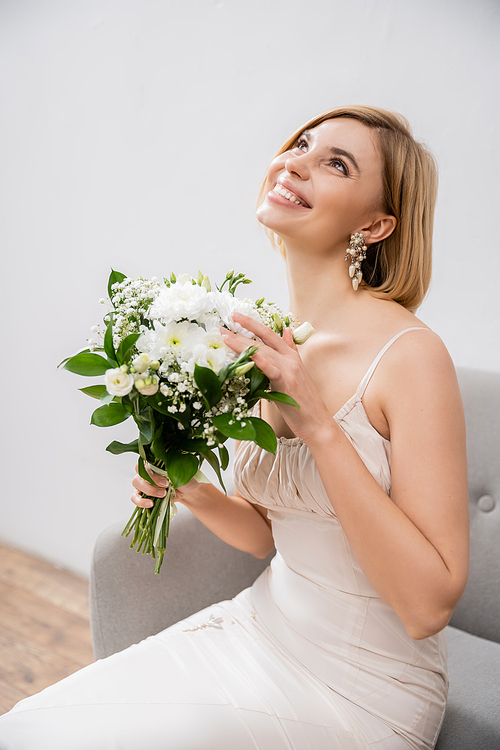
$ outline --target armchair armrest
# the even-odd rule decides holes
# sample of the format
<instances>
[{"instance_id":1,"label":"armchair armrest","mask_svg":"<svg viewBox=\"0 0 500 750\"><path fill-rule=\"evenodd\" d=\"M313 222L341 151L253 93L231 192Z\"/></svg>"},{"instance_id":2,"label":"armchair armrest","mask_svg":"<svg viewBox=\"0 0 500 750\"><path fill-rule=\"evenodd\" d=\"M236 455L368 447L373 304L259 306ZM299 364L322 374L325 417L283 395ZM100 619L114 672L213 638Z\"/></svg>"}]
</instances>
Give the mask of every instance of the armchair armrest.
<instances>
[{"instance_id":1,"label":"armchair armrest","mask_svg":"<svg viewBox=\"0 0 500 750\"><path fill-rule=\"evenodd\" d=\"M232 598L243 589L251 585L267 566L274 555L274 550L266 559L258 559L225 543L209 530L184 506L179 504L177 514L171 525L165 556L160 574L154 575L154 562L151 557L129 549L131 537L120 536L126 521L114 524L102 532L95 545L90 576L90 623L95 659L104 658L168 627L178 621L216 602Z\"/></svg>"}]
</instances>

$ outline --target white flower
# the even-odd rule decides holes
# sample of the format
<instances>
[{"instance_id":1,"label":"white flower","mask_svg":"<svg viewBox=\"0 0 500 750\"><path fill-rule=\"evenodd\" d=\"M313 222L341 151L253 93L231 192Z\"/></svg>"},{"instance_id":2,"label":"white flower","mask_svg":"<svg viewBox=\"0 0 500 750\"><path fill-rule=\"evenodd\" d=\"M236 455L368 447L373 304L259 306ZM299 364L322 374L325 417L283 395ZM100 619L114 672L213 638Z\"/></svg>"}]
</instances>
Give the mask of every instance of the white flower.
<instances>
[{"instance_id":1,"label":"white flower","mask_svg":"<svg viewBox=\"0 0 500 750\"><path fill-rule=\"evenodd\" d=\"M220 370L226 362L234 360L237 355L224 342L218 327L214 326L204 333L203 337L193 349L192 355L186 363L185 368L188 372L194 373L194 365L208 367L218 374Z\"/></svg>"},{"instance_id":2,"label":"white flower","mask_svg":"<svg viewBox=\"0 0 500 750\"><path fill-rule=\"evenodd\" d=\"M132 390L134 383L134 375L124 372L119 368L107 370L104 377L106 389L112 396L125 396Z\"/></svg>"},{"instance_id":3,"label":"white flower","mask_svg":"<svg viewBox=\"0 0 500 750\"><path fill-rule=\"evenodd\" d=\"M135 358L132 362L132 366L133 366L137 373L143 373L148 367L150 362L150 358L147 353L143 353Z\"/></svg>"},{"instance_id":4,"label":"white flower","mask_svg":"<svg viewBox=\"0 0 500 750\"><path fill-rule=\"evenodd\" d=\"M239 333L250 338L254 337L254 333L244 328L231 317L233 312L239 312L246 315L259 322L261 322L260 316L253 303L249 300L242 300L225 291L221 292L217 291L210 293L214 295L216 307L222 321L229 329L236 333Z\"/></svg>"},{"instance_id":5,"label":"white flower","mask_svg":"<svg viewBox=\"0 0 500 750\"><path fill-rule=\"evenodd\" d=\"M163 360L170 355L182 359L189 359L195 346L202 341L205 331L195 323L184 321L178 323L174 321L164 325L155 319L153 330L149 330L139 338L136 344L138 350L149 355L151 360Z\"/></svg>"},{"instance_id":6,"label":"white flower","mask_svg":"<svg viewBox=\"0 0 500 750\"><path fill-rule=\"evenodd\" d=\"M295 329L292 329L293 339L295 344L299 345L304 343L312 334L315 330L309 322L305 322Z\"/></svg>"},{"instance_id":7,"label":"white flower","mask_svg":"<svg viewBox=\"0 0 500 750\"><path fill-rule=\"evenodd\" d=\"M236 376L240 376L244 374L250 370L254 366L254 362L252 361L242 365L241 365L235 369L234 373ZM239 403L243 403L245 399L241 399L239 398L237 399Z\"/></svg>"},{"instance_id":8,"label":"white flower","mask_svg":"<svg viewBox=\"0 0 500 750\"><path fill-rule=\"evenodd\" d=\"M177 282L162 290L151 306L149 313L149 318L160 320L166 323L184 318L191 320L197 319L199 315L211 311L213 307L212 292L207 292L206 288L197 284L193 285L190 281L186 283Z\"/></svg>"},{"instance_id":9,"label":"white flower","mask_svg":"<svg viewBox=\"0 0 500 750\"><path fill-rule=\"evenodd\" d=\"M177 277L176 282L178 284L192 284L193 279L192 278L189 274L185 273L181 274Z\"/></svg>"}]
</instances>

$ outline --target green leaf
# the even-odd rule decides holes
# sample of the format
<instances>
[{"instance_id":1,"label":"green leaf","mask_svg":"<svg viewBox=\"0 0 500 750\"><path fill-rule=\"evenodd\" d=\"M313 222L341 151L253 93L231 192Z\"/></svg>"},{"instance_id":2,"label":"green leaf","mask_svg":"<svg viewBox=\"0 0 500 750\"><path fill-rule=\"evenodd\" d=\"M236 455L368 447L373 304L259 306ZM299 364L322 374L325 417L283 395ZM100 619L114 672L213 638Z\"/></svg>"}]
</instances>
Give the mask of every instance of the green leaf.
<instances>
[{"instance_id":1,"label":"green leaf","mask_svg":"<svg viewBox=\"0 0 500 750\"><path fill-rule=\"evenodd\" d=\"M152 441L153 433L154 432L153 427L151 423L144 423L141 427L140 431L142 443L144 444L148 444Z\"/></svg>"},{"instance_id":2,"label":"green leaf","mask_svg":"<svg viewBox=\"0 0 500 750\"><path fill-rule=\"evenodd\" d=\"M141 477L146 481L152 484L156 487L160 487L154 481L147 471L145 467L144 460L142 456L140 456L138 462L138 472Z\"/></svg>"},{"instance_id":3,"label":"green leaf","mask_svg":"<svg viewBox=\"0 0 500 750\"><path fill-rule=\"evenodd\" d=\"M166 465L167 457L167 450L162 436L161 435L153 441L151 445L151 449L155 457Z\"/></svg>"},{"instance_id":4,"label":"green leaf","mask_svg":"<svg viewBox=\"0 0 500 750\"><path fill-rule=\"evenodd\" d=\"M108 359L117 363L117 358L113 343L113 316L111 313L109 322L107 324L106 330L104 338L104 349Z\"/></svg>"},{"instance_id":5,"label":"green leaf","mask_svg":"<svg viewBox=\"0 0 500 750\"><path fill-rule=\"evenodd\" d=\"M106 404L110 404L115 398L114 396L106 391L100 397L101 404L106 405Z\"/></svg>"},{"instance_id":6,"label":"green leaf","mask_svg":"<svg viewBox=\"0 0 500 750\"><path fill-rule=\"evenodd\" d=\"M99 355L89 352L83 352L72 357L65 363L63 367L71 372L85 376L92 376L103 375L110 367L108 361Z\"/></svg>"},{"instance_id":7,"label":"green leaf","mask_svg":"<svg viewBox=\"0 0 500 750\"><path fill-rule=\"evenodd\" d=\"M262 387L267 378L263 372L256 367L253 367L246 376L250 378L250 383L249 385L251 395L258 389Z\"/></svg>"},{"instance_id":8,"label":"green leaf","mask_svg":"<svg viewBox=\"0 0 500 750\"><path fill-rule=\"evenodd\" d=\"M100 399L103 394L107 393L105 385L95 385L77 389L79 390L87 395L91 396L91 397L96 399Z\"/></svg>"},{"instance_id":9,"label":"green leaf","mask_svg":"<svg viewBox=\"0 0 500 750\"><path fill-rule=\"evenodd\" d=\"M246 425L244 428L239 421L234 419L231 413L227 414L217 415L212 418L212 422L221 433L228 437L240 440L254 440L256 436L256 432L252 423L247 419L242 420ZM230 420L234 423L229 424Z\"/></svg>"},{"instance_id":10,"label":"green leaf","mask_svg":"<svg viewBox=\"0 0 500 750\"><path fill-rule=\"evenodd\" d=\"M108 284L108 295L111 302L113 292L111 288L112 284L121 282L127 277L123 274L117 271L111 269L111 273L109 277Z\"/></svg>"},{"instance_id":11,"label":"green leaf","mask_svg":"<svg viewBox=\"0 0 500 750\"><path fill-rule=\"evenodd\" d=\"M185 439L176 443L176 446L180 449L187 452L198 453L204 451L208 449L207 442L201 438L194 438L192 439Z\"/></svg>"},{"instance_id":12,"label":"green leaf","mask_svg":"<svg viewBox=\"0 0 500 750\"><path fill-rule=\"evenodd\" d=\"M217 375L209 368L199 366L195 363L194 372L194 378L196 383L207 403L209 408L215 405L221 400L222 396L221 384Z\"/></svg>"},{"instance_id":13,"label":"green leaf","mask_svg":"<svg viewBox=\"0 0 500 750\"><path fill-rule=\"evenodd\" d=\"M258 351L259 345L250 345L242 352L240 354L237 358L232 364L232 367L235 368L241 364L247 361L251 361L250 358L252 356Z\"/></svg>"},{"instance_id":14,"label":"green leaf","mask_svg":"<svg viewBox=\"0 0 500 750\"><path fill-rule=\"evenodd\" d=\"M255 429L256 433L255 443L262 448L267 451L274 454L276 452L277 442L276 434L272 428L266 421L256 417L250 417L246 420L251 422Z\"/></svg>"},{"instance_id":15,"label":"green leaf","mask_svg":"<svg viewBox=\"0 0 500 750\"><path fill-rule=\"evenodd\" d=\"M135 334L129 334L120 344L116 353L117 360L120 365L124 363L127 359L136 342L141 336L140 332Z\"/></svg>"},{"instance_id":16,"label":"green leaf","mask_svg":"<svg viewBox=\"0 0 500 750\"><path fill-rule=\"evenodd\" d=\"M126 444L116 441L111 442L106 448L106 452L107 451L115 455L118 455L129 452L135 453L139 453L138 440L135 440L130 443Z\"/></svg>"},{"instance_id":17,"label":"green leaf","mask_svg":"<svg viewBox=\"0 0 500 750\"><path fill-rule=\"evenodd\" d=\"M91 418L91 424L101 427L108 427L125 421L130 415L128 411L124 408L122 404L113 403L101 406L94 411Z\"/></svg>"},{"instance_id":18,"label":"green leaf","mask_svg":"<svg viewBox=\"0 0 500 750\"><path fill-rule=\"evenodd\" d=\"M300 409L300 405L290 396L286 394L278 392L270 392L259 390L253 394L253 398L263 398L269 401L274 401L294 406Z\"/></svg>"},{"instance_id":19,"label":"green leaf","mask_svg":"<svg viewBox=\"0 0 500 750\"><path fill-rule=\"evenodd\" d=\"M174 448L170 448L167 453L166 469L169 477L175 488L181 487L189 482L194 476L198 470L199 462L197 457L188 453L183 453Z\"/></svg>"},{"instance_id":20,"label":"green leaf","mask_svg":"<svg viewBox=\"0 0 500 750\"><path fill-rule=\"evenodd\" d=\"M219 370L218 377L220 383L222 384L226 379L231 367L232 363L233 362L226 362L226 364Z\"/></svg>"},{"instance_id":21,"label":"green leaf","mask_svg":"<svg viewBox=\"0 0 500 750\"><path fill-rule=\"evenodd\" d=\"M210 449L205 451L200 451L201 454L213 468L217 475L220 483L225 493L228 494L224 484L219 463L219 461L214 453Z\"/></svg>"},{"instance_id":22,"label":"green leaf","mask_svg":"<svg viewBox=\"0 0 500 750\"><path fill-rule=\"evenodd\" d=\"M221 466L223 470L226 470L229 464L229 453L227 449L224 445L219 445L218 447L219 455Z\"/></svg>"},{"instance_id":23,"label":"green leaf","mask_svg":"<svg viewBox=\"0 0 500 750\"><path fill-rule=\"evenodd\" d=\"M83 348L77 351L76 354L66 358L60 362L57 366L57 370L58 369L71 359L78 354L84 353L86 352L90 352L90 350L87 346L87 348ZM97 346L95 349L98 350Z\"/></svg>"}]
</instances>

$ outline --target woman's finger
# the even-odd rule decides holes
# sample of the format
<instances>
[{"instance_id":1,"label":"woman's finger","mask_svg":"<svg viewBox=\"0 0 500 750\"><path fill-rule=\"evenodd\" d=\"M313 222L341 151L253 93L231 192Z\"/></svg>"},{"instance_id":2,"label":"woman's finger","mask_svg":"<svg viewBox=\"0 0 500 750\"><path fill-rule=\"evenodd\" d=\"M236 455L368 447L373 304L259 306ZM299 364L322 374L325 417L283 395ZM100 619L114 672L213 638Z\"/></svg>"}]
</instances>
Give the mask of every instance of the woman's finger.
<instances>
[{"instance_id":1,"label":"woman's finger","mask_svg":"<svg viewBox=\"0 0 500 750\"><path fill-rule=\"evenodd\" d=\"M288 352L289 348L280 335L276 333L266 325L250 317L238 312L233 312L232 314L233 320L246 329L254 333L267 345L279 352L285 354Z\"/></svg>"},{"instance_id":2,"label":"woman's finger","mask_svg":"<svg viewBox=\"0 0 500 750\"><path fill-rule=\"evenodd\" d=\"M136 506L144 508L148 508L153 507L154 503L151 499L144 497L137 489L131 496L131 500Z\"/></svg>"},{"instance_id":3,"label":"woman's finger","mask_svg":"<svg viewBox=\"0 0 500 750\"><path fill-rule=\"evenodd\" d=\"M136 474L132 481L132 486L138 491L143 492L148 495L155 497L164 497L166 493L165 487L156 487L142 478L140 475Z\"/></svg>"},{"instance_id":4,"label":"woman's finger","mask_svg":"<svg viewBox=\"0 0 500 750\"><path fill-rule=\"evenodd\" d=\"M149 464L145 462L144 464L147 472L151 477L156 484L164 488L167 484L167 478L155 472L153 468Z\"/></svg>"}]
</instances>

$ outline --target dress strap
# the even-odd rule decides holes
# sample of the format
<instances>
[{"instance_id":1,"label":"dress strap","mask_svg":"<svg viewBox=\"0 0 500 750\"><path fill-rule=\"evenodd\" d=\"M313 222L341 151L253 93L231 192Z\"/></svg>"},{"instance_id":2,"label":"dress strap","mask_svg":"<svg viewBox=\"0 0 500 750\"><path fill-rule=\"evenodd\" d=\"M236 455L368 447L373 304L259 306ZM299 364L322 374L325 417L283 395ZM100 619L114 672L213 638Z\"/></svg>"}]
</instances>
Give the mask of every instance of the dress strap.
<instances>
[{"instance_id":1,"label":"dress strap","mask_svg":"<svg viewBox=\"0 0 500 750\"><path fill-rule=\"evenodd\" d=\"M432 332L432 329L415 326L403 330L398 333L389 341L385 345L376 356L360 383L356 391L356 395L361 399L367 386L378 364L382 357L392 344L403 334L408 331L415 330L428 330Z\"/></svg>"}]
</instances>

